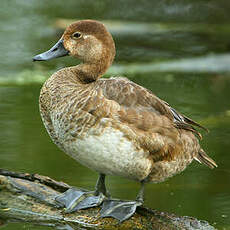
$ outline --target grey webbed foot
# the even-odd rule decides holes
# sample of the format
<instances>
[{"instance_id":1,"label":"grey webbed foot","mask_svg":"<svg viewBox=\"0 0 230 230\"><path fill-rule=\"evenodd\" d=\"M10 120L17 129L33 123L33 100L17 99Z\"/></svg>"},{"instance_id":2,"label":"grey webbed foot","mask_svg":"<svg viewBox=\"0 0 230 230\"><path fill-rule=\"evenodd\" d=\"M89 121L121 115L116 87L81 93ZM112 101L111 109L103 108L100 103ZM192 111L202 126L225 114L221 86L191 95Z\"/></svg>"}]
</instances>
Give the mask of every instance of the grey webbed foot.
<instances>
[{"instance_id":1,"label":"grey webbed foot","mask_svg":"<svg viewBox=\"0 0 230 230\"><path fill-rule=\"evenodd\" d=\"M101 173L97 182L95 191L89 191L81 189L73 188L68 189L67 191L60 195L55 198L57 204L61 207L66 207L65 212L68 213L76 211L82 209L90 208L102 205L102 208L100 212L101 217L112 217L116 219L120 222L122 222L130 218L135 212L137 207L143 205L144 195L144 182L141 182L141 188L135 201L124 201L117 199L111 199L107 197L108 193L105 186L105 175Z\"/></svg>"},{"instance_id":2,"label":"grey webbed foot","mask_svg":"<svg viewBox=\"0 0 230 230\"><path fill-rule=\"evenodd\" d=\"M88 191L83 189L71 188L62 194L56 197L55 199L58 205L62 207L65 207L65 212L68 213L76 211L82 209L90 208L98 206L100 206L103 201L108 193L105 186L105 176L104 174L100 174L98 180L96 184L95 191Z\"/></svg>"},{"instance_id":3,"label":"grey webbed foot","mask_svg":"<svg viewBox=\"0 0 230 230\"><path fill-rule=\"evenodd\" d=\"M102 208L100 212L101 217L112 217L118 220L120 221L118 222L122 222L126 220L132 216L135 212L137 207L142 205L142 202L138 201L125 201L119 200L113 199L115 200L110 199L112 200L104 200Z\"/></svg>"},{"instance_id":4,"label":"grey webbed foot","mask_svg":"<svg viewBox=\"0 0 230 230\"><path fill-rule=\"evenodd\" d=\"M66 207L65 212L68 213L73 212L82 209L91 208L93 207L100 206L103 201L105 198L105 196L101 193L100 193L97 195L95 195L95 192L85 191L87 190L82 190L74 188L71 188L67 190L67 191L60 195L55 198L56 202L62 207Z\"/></svg>"},{"instance_id":5,"label":"grey webbed foot","mask_svg":"<svg viewBox=\"0 0 230 230\"><path fill-rule=\"evenodd\" d=\"M130 218L135 212L137 207L142 205L144 201L144 181L142 181L141 184L141 188L136 198L136 201L124 201L116 199L108 199L104 200L102 208L100 213L101 215L101 217L112 217L122 222Z\"/></svg>"}]
</instances>

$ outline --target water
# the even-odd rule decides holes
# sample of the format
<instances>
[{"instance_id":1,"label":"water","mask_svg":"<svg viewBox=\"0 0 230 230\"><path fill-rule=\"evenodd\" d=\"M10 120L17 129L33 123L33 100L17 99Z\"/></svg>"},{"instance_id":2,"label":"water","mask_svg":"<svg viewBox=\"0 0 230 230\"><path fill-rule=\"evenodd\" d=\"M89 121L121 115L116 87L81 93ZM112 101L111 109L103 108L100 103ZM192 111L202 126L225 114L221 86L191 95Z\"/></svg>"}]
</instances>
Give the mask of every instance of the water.
<instances>
[{"instance_id":1,"label":"water","mask_svg":"<svg viewBox=\"0 0 230 230\"><path fill-rule=\"evenodd\" d=\"M82 166L61 152L51 141L46 132L40 119L38 108L38 100L41 84L50 73L67 65L72 65L77 62L68 57L44 63L32 63L31 59L34 55L47 49L58 40L60 33L55 27L55 23L58 18L92 18L100 20L110 20L109 27L114 36L117 48L117 54L114 66L108 71L110 75L121 74L151 90L178 110L206 126L212 132L205 134L201 145L216 161L219 166L216 170L211 170L206 167L195 162L182 173L161 184L146 186L146 205L154 209L171 212L181 215L191 216L208 221L219 229L230 229L230 157L229 153L230 145L230 93L229 88L230 84L229 53L230 18L229 11L230 3L223 1L169 1L111 1L68 1L68 5L63 5L62 1L48 1L2 0L0 14L0 46L1 50L0 87L0 146L1 150L0 159L0 167L15 171L21 171L46 175L76 186L92 189L97 178L96 173ZM136 183L122 178L108 177L107 182L108 188L114 197L118 197L126 199L134 199L139 187ZM48 229L43 227L17 223L3 225L2 229Z\"/></svg>"}]
</instances>

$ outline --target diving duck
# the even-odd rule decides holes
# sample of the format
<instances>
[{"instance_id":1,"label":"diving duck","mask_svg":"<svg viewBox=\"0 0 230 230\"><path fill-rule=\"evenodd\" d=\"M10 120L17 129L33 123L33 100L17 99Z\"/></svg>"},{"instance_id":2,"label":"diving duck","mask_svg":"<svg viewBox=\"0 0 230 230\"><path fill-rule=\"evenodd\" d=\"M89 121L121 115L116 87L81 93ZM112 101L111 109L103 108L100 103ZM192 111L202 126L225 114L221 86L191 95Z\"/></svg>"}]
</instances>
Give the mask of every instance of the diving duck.
<instances>
[{"instance_id":1,"label":"diving duck","mask_svg":"<svg viewBox=\"0 0 230 230\"><path fill-rule=\"evenodd\" d=\"M40 111L43 122L53 142L62 150L83 165L97 172L99 177L94 191L90 192L82 189L71 188L56 198L57 203L69 212L101 205L102 207L100 213L101 217L113 217L122 222L132 216L138 206L144 203L144 183L158 183L182 171L194 160L203 163L211 168L217 167L216 163L206 154L199 144L200 134L194 127L205 128L189 118L176 111L166 102L160 99L147 89L123 77L101 78L112 63L115 55L115 45L112 37L103 24L94 20L80 20L68 26L59 41L49 50L34 57L33 61L44 61L63 56L70 55L81 60L81 64L61 69L52 75L43 85L40 95ZM127 201L111 198L106 190L105 175L116 175L140 182L141 188L135 201Z\"/></svg>"}]
</instances>

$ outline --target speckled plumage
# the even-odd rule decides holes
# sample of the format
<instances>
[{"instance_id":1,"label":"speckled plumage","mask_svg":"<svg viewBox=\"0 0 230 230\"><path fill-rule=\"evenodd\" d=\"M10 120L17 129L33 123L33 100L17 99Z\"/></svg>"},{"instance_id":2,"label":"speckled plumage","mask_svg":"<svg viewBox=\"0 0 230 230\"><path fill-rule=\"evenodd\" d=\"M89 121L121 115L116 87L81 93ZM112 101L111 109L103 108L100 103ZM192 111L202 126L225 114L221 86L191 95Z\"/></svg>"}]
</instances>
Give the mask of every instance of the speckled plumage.
<instances>
[{"instance_id":1,"label":"speckled plumage","mask_svg":"<svg viewBox=\"0 0 230 230\"><path fill-rule=\"evenodd\" d=\"M61 149L82 164L100 173L122 176L138 181L159 182L182 171L195 159L211 167L216 166L215 162L207 156L200 146L197 136L201 135L192 126L201 126L172 109L168 104L157 97L150 91L122 77L118 77L106 79L100 78L111 64L115 54L115 48L112 37L101 23L91 20L77 21L68 27L62 37L64 41L64 46L72 56L79 58L83 63L79 65L62 69L51 76L43 85L40 96L40 110L42 119L51 138ZM72 38L72 34L78 30L82 35L78 40Z\"/></svg>"}]
</instances>

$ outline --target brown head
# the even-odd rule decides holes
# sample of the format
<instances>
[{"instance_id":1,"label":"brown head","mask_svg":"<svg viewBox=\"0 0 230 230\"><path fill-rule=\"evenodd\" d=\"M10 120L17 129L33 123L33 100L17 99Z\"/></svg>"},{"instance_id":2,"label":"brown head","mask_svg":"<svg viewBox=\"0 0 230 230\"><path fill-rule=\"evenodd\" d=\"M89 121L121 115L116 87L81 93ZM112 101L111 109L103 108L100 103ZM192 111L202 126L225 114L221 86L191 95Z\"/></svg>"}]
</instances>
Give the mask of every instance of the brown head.
<instances>
[{"instance_id":1,"label":"brown head","mask_svg":"<svg viewBox=\"0 0 230 230\"><path fill-rule=\"evenodd\" d=\"M115 55L115 45L112 37L103 24L97 21L93 20L82 20L74 23L67 27L64 33L59 41L49 50L41 54L37 55L32 59L35 61L41 61L48 60L59 57L63 56L70 55L79 59L82 60L83 64L97 68L98 75L102 75L112 63Z\"/></svg>"}]
</instances>

